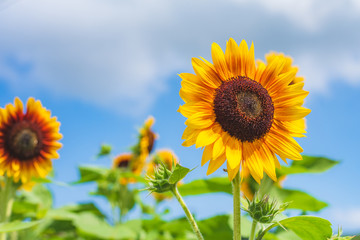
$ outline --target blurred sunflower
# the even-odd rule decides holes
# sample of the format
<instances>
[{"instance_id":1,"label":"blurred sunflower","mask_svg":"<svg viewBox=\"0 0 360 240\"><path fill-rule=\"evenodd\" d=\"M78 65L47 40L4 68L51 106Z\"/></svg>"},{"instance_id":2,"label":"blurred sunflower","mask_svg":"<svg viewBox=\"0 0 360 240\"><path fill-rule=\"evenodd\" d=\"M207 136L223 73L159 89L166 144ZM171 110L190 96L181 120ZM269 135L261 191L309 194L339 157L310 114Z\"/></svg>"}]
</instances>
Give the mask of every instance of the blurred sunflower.
<instances>
[{"instance_id":1,"label":"blurred sunflower","mask_svg":"<svg viewBox=\"0 0 360 240\"><path fill-rule=\"evenodd\" d=\"M32 177L45 177L51 171L52 167L51 159L59 158L57 151L63 145L57 141L63 137L59 132L60 124L55 117L51 117L51 112L43 107L39 100L35 101L34 98L29 98L27 102L25 114L23 111L23 104L19 98L15 98L14 104L9 104L4 108L0 108L0 175L6 175L13 178L16 183L20 180L23 184L30 181Z\"/></svg>"},{"instance_id":2,"label":"blurred sunflower","mask_svg":"<svg viewBox=\"0 0 360 240\"><path fill-rule=\"evenodd\" d=\"M188 118L185 123L187 126L183 134L184 146L204 147L202 166L210 160L207 174L211 174L216 170L227 160L227 170L230 181L234 178L241 168L241 175L250 173L258 183L263 177L263 171L276 182L275 168L281 168L275 153L283 159L302 160L300 152L304 151L292 137L303 137L305 132L304 117L309 114L311 110L301 107L308 92L303 90L303 83L300 78L296 78L297 68L291 66L291 59L281 54L270 54L267 58L267 64L260 61L255 64L253 43L249 49L244 39L239 46L232 38L227 43L225 54L216 42L212 46L212 54L213 64L204 59L193 58L192 63L195 74L185 73L179 74L182 79L180 95L186 104L179 107L179 112Z\"/></svg>"},{"instance_id":3,"label":"blurred sunflower","mask_svg":"<svg viewBox=\"0 0 360 240\"><path fill-rule=\"evenodd\" d=\"M167 169L172 170L174 164L175 167L178 162L178 157L170 150L164 149L162 150L158 150L154 156L152 158L147 168L146 175L150 177L154 177L155 168L160 165L159 161L163 162ZM171 198L171 195L167 195L159 193L153 192L152 194L157 201L161 201L167 198ZM178 183L181 184L181 182Z\"/></svg>"},{"instance_id":4,"label":"blurred sunflower","mask_svg":"<svg viewBox=\"0 0 360 240\"><path fill-rule=\"evenodd\" d=\"M139 132L140 134L140 150L141 154L145 154L148 155L152 152L154 145L156 137L156 134L152 131L151 127L152 127L155 121L155 120L151 115L145 122L143 126L140 130Z\"/></svg>"},{"instance_id":5,"label":"blurred sunflower","mask_svg":"<svg viewBox=\"0 0 360 240\"><path fill-rule=\"evenodd\" d=\"M145 120L145 121L142 127L140 128L138 138L138 143L134 146L132 147L132 151L134 155L135 158L133 162L134 165L140 165L135 167L139 169L144 166L148 157L153 150L154 148L155 141L157 137L157 135L152 131L152 127L155 121L155 119L151 116Z\"/></svg>"},{"instance_id":6,"label":"blurred sunflower","mask_svg":"<svg viewBox=\"0 0 360 240\"><path fill-rule=\"evenodd\" d=\"M113 163L113 169L120 169L124 171L125 172L131 172L136 175L140 175L144 167L144 165L137 164L133 164L136 162L135 159L136 158L133 154L129 153L123 153L125 154L121 154L114 158ZM120 183L124 184L131 183L135 183L137 179L133 178L120 178Z\"/></svg>"}]
</instances>

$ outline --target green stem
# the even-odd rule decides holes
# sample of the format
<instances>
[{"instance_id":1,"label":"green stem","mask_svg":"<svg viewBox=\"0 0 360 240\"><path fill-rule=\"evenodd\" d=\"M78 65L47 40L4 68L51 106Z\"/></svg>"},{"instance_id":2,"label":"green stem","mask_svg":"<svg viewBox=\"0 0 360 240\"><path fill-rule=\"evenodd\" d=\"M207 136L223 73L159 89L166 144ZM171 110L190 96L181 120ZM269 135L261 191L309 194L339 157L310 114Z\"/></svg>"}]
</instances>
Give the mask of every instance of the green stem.
<instances>
[{"instance_id":1,"label":"green stem","mask_svg":"<svg viewBox=\"0 0 360 240\"><path fill-rule=\"evenodd\" d=\"M204 239L200 231L194 218L186 205L186 204L182 198L176 186L174 186L172 190L172 192L180 204L184 211L191 226L194 232L199 240L204 240Z\"/></svg>"},{"instance_id":2,"label":"green stem","mask_svg":"<svg viewBox=\"0 0 360 240\"><path fill-rule=\"evenodd\" d=\"M5 182L4 186L1 190L0 195L0 223L7 223L11 215L11 212L15 194L16 190L15 184L13 183L12 179L5 176L4 178L4 182ZM0 240L6 240L7 233L1 233L0 236Z\"/></svg>"},{"instance_id":3,"label":"green stem","mask_svg":"<svg viewBox=\"0 0 360 240\"><path fill-rule=\"evenodd\" d=\"M251 230L250 236L249 240L255 240L255 234L256 236L255 232L257 224L257 221L253 219Z\"/></svg>"},{"instance_id":4,"label":"green stem","mask_svg":"<svg viewBox=\"0 0 360 240\"><path fill-rule=\"evenodd\" d=\"M233 239L236 240L241 240L241 208L240 197L241 199L240 192L240 184L241 182L240 171L235 177L232 182L233 184L233 209L234 207L233 214L233 225L234 223L233 230Z\"/></svg>"}]
</instances>

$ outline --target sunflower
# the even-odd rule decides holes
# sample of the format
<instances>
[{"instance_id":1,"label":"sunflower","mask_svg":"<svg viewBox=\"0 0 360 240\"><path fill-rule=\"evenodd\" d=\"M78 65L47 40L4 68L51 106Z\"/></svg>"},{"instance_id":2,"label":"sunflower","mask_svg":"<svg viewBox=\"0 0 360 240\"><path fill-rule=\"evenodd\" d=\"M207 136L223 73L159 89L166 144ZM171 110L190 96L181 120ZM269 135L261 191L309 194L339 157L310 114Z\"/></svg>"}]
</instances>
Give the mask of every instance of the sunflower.
<instances>
[{"instance_id":1,"label":"sunflower","mask_svg":"<svg viewBox=\"0 0 360 240\"><path fill-rule=\"evenodd\" d=\"M137 164L133 164L136 162L136 158L133 154L129 153L123 153L114 158L113 163L113 169L120 169L126 172L131 172L136 175L140 175L143 169L144 165ZM128 178L130 179L124 178L120 178L120 183L124 184L131 183L135 183L137 179L133 178Z\"/></svg>"},{"instance_id":2,"label":"sunflower","mask_svg":"<svg viewBox=\"0 0 360 240\"><path fill-rule=\"evenodd\" d=\"M304 151L292 137L303 137L306 132L304 118L311 110L301 107L308 92L303 90L303 79L296 76L298 68L292 67L291 59L281 54L272 53L267 56L266 63L259 61L255 64L253 43L249 49L244 39L239 45L231 38L227 43L225 54L216 42L212 46L212 64L204 59L193 58L192 63L195 73L180 73L182 79L180 95L186 104L179 107L179 111L188 119L184 122L187 126L183 134L184 146L194 145L204 148L202 159L202 165L210 161L207 174L211 174L227 160L227 172L231 181L241 169L241 175L250 173L257 182L261 181L264 172L276 182L275 169L281 167L276 155L283 159L302 160L301 152Z\"/></svg>"},{"instance_id":3,"label":"sunflower","mask_svg":"<svg viewBox=\"0 0 360 240\"><path fill-rule=\"evenodd\" d=\"M60 124L55 117L51 117L50 111L43 107L39 100L35 101L34 98L29 98L26 105L26 113L23 112L23 104L19 98L15 98L14 104L7 104L5 108L0 108L0 175L6 175L13 178L16 183L20 180L23 184L30 181L32 177L39 177L44 178L51 171L52 167L51 159L59 158L57 151L63 145L57 141L63 137L59 132Z\"/></svg>"},{"instance_id":4,"label":"sunflower","mask_svg":"<svg viewBox=\"0 0 360 240\"><path fill-rule=\"evenodd\" d=\"M158 150L148 165L146 173L146 175L150 177L154 177L155 168L160 164L158 160L162 161L167 169L172 170L174 164L174 167L178 162L178 157L170 150L164 149L162 150ZM171 196L159 193L153 192L152 194L157 201L161 201L167 198L170 198ZM180 181L178 184L182 184Z\"/></svg>"},{"instance_id":5,"label":"sunflower","mask_svg":"<svg viewBox=\"0 0 360 240\"><path fill-rule=\"evenodd\" d=\"M143 126L140 130L139 132L140 144L140 154L143 154L148 155L152 152L154 145L156 137L156 134L152 131L151 127L152 127L155 121L155 120L151 115L145 122Z\"/></svg>"}]
</instances>

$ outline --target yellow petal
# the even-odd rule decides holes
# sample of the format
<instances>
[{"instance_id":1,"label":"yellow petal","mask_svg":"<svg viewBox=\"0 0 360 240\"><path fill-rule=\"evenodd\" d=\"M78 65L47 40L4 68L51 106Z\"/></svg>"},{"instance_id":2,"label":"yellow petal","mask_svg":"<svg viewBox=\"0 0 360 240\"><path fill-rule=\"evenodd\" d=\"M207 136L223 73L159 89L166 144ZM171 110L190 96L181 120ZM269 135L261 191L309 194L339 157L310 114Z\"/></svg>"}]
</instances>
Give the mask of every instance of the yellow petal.
<instances>
[{"instance_id":1,"label":"yellow petal","mask_svg":"<svg viewBox=\"0 0 360 240\"><path fill-rule=\"evenodd\" d=\"M222 166L226 159L225 153L218 158L216 159L211 159L209 165L207 172L207 175L209 175L216 171L216 170Z\"/></svg>"},{"instance_id":2,"label":"yellow petal","mask_svg":"<svg viewBox=\"0 0 360 240\"><path fill-rule=\"evenodd\" d=\"M227 43L225 54L225 57L228 68L233 76L232 77L240 76L240 69L241 65L240 58L240 50L236 42L235 42L231 37Z\"/></svg>"},{"instance_id":3,"label":"yellow petal","mask_svg":"<svg viewBox=\"0 0 360 240\"><path fill-rule=\"evenodd\" d=\"M278 120L285 121L293 121L298 120L305 117L306 116L312 111L309 109L304 108L304 107L295 106L293 107L281 108L277 108L275 112L274 113L274 118Z\"/></svg>"},{"instance_id":4,"label":"yellow petal","mask_svg":"<svg viewBox=\"0 0 360 240\"><path fill-rule=\"evenodd\" d=\"M201 162L201 166L202 166L207 163L211 158L212 160L213 144L211 144L206 146L205 147L203 153Z\"/></svg>"},{"instance_id":5,"label":"yellow petal","mask_svg":"<svg viewBox=\"0 0 360 240\"><path fill-rule=\"evenodd\" d=\"M216 124L207 129L203 129L199 134L196 141L196 148L203 147L215 142L221 135L220 133L221 133L219 128Z\"/></svg>"},{"instance_id":6,"label":"yellow petal","mask_svg":"<svg viewBox=\"0 0 360 240\"><path fill-rule=\"evenodd\" d=\"M281 157L284 156L287 158L294 160L302 160L302 156L300 154L303 150L291 136L288 137L284 134L279 134L274 131L271 129L266 138L266 142L270 149Z\"/></svg>"},{"instance_id":7,"label":"yellow petal","mask_svg":"<svg viewBox=\"0 0 360 240\"><path fill-rule=\"evenodd\" d=\"M239 140L233 138L229 140L226 146L226 157L229 164L230 168L234 169L239 166L242 159L242 143L238 141Z\"/></svg>"},{"instance_id":8,"label":"yellow petal","mask_svg":"<svg viewBox=\"0 0 360 240\"><path fill-rule=\"evenodd\" d=\"M239 172L240 175L239 171L241 164L237 165L239 166L233 169L230 167L228 161L227 163L227 169L229 181L232 181L234 178Z\"/></svg>"},{"instance_id":9,"label":"yellow petal","mask_svg":"<svg viewBox=\"0 0 360 240\"><path fill-rule=\"evenodd\" d=\"M214 66L218 74L223 81L224 81L230 78L231 77L231 73L230 75L229 72L226 62L224 54L221 48L217 43L213 43L212 46L211 52L213 61L214 62Z\"/></svg>"},{"instance_id":10,"label":"yellow petal","mask_svg":"<svg viewBox=\"0 0 360 240\"><path fill-rule=\"evenodd\" d=\"M202 82L207 86L216 89L221 83L221 81L219 77L215 71L205 63L199 59L195 58L193 58L192 61L193 68L197 76L198 75L203 80Z\"/></svg>"},{"instance_id":11,"label":"yellow petal","mask_svg":"<svg viewBox=\"0 0 360 240\"><path fill-rule=\"evenodd\" d=\"M240 65L241 63L240 72L240 76L246 76L246 67L248 56L248 48L247 44L245 40L242 40L239 47L240 53Z\"/></svg>"},{"instance_id":12,"label":"yellow petal","mask_svg":"<svg viewBox=\"0 0 360 240\"><path fill-rule=\"evenodd\" d=\"M225 152L225 146L223 142L223 138L222 136L220 137L216 140L214 144L213 149L212 155L215 160L217 158Z\"/></svg>"},{"instance_id":13,"label":"yellow petal","mask_svg":"<svg viewBox=\"0 0 360 240\"><path fill-rule=\"evenodd\" d=\"M211 114L202 112L198 112L193 115L186 120L185 123L188 126L197 129L202 129L210 127L214 122L214 116Z\"/></svg>"},{"instance_id":14,"label":"yellow petal","mask_svg":"<svg viewBox=\"0 0 360 240\"><path fill-rule=\"evenodd\" d=\"M250 78L250 79L254 79L256 69L255 64L254 47L253 41L250 48L248 55L246 66L246 76Z\"/></svg>"}]
</instances>

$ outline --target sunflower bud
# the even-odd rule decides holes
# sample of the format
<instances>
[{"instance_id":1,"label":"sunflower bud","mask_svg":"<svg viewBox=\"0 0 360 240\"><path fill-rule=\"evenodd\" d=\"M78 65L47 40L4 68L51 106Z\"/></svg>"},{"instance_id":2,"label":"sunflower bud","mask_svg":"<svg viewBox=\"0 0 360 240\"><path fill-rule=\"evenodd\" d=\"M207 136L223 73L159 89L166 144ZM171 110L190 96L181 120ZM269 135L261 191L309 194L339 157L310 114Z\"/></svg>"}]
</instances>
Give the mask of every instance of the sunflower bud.
<instances>
[{"instance_id":1,"label":"sunflower bud","mask_svg":"<svg viewBox=\"0 0 360 240\"><path fill-rule=\"evenodd\" d=\"M246 199L248 203L248 208L243 210L248 212L251 217L256 221L262 223L271 223L276 215L281 212L285 210L288 207L289 203L280 204L275 200L270 200L269 196L268 195L264 195L262 199L259 199L259 198L255 196L251 202L250 200Z\"/></svg>"},{"instance_id":2,"label":"sunflower bud","mask_svg":"<svg viewBox=\"0 0 360 240\"><path fill-rule=\"evenodd\" d=\"M156 167L154 174L154 178L149 177L147 178L149 185L150 186L146 189L152 192L163 193L171 190L172 186L173 185L169 183L169 178L172 173L170 170L168 170L164 164L165 163L160 162L160 166Z\"/></svg>"},{"instance_id":3,"label":"sunflower bud","mask_svg":"<svg viewBox=\"0 0 360 240\"><path fill-rule=\"evenodd\" d=\"M180 180L186 176L186 175L190 170L187 168L183 167L179 164L178 164L174 167L171 168L174 170L169 170L163 162L159 161L160 164L156 167L154 174L154 177L147 177L149 187L145 188L151 192L162 193L173 190L176 186L176 185Z\"/></svg>"}]
</instances>

